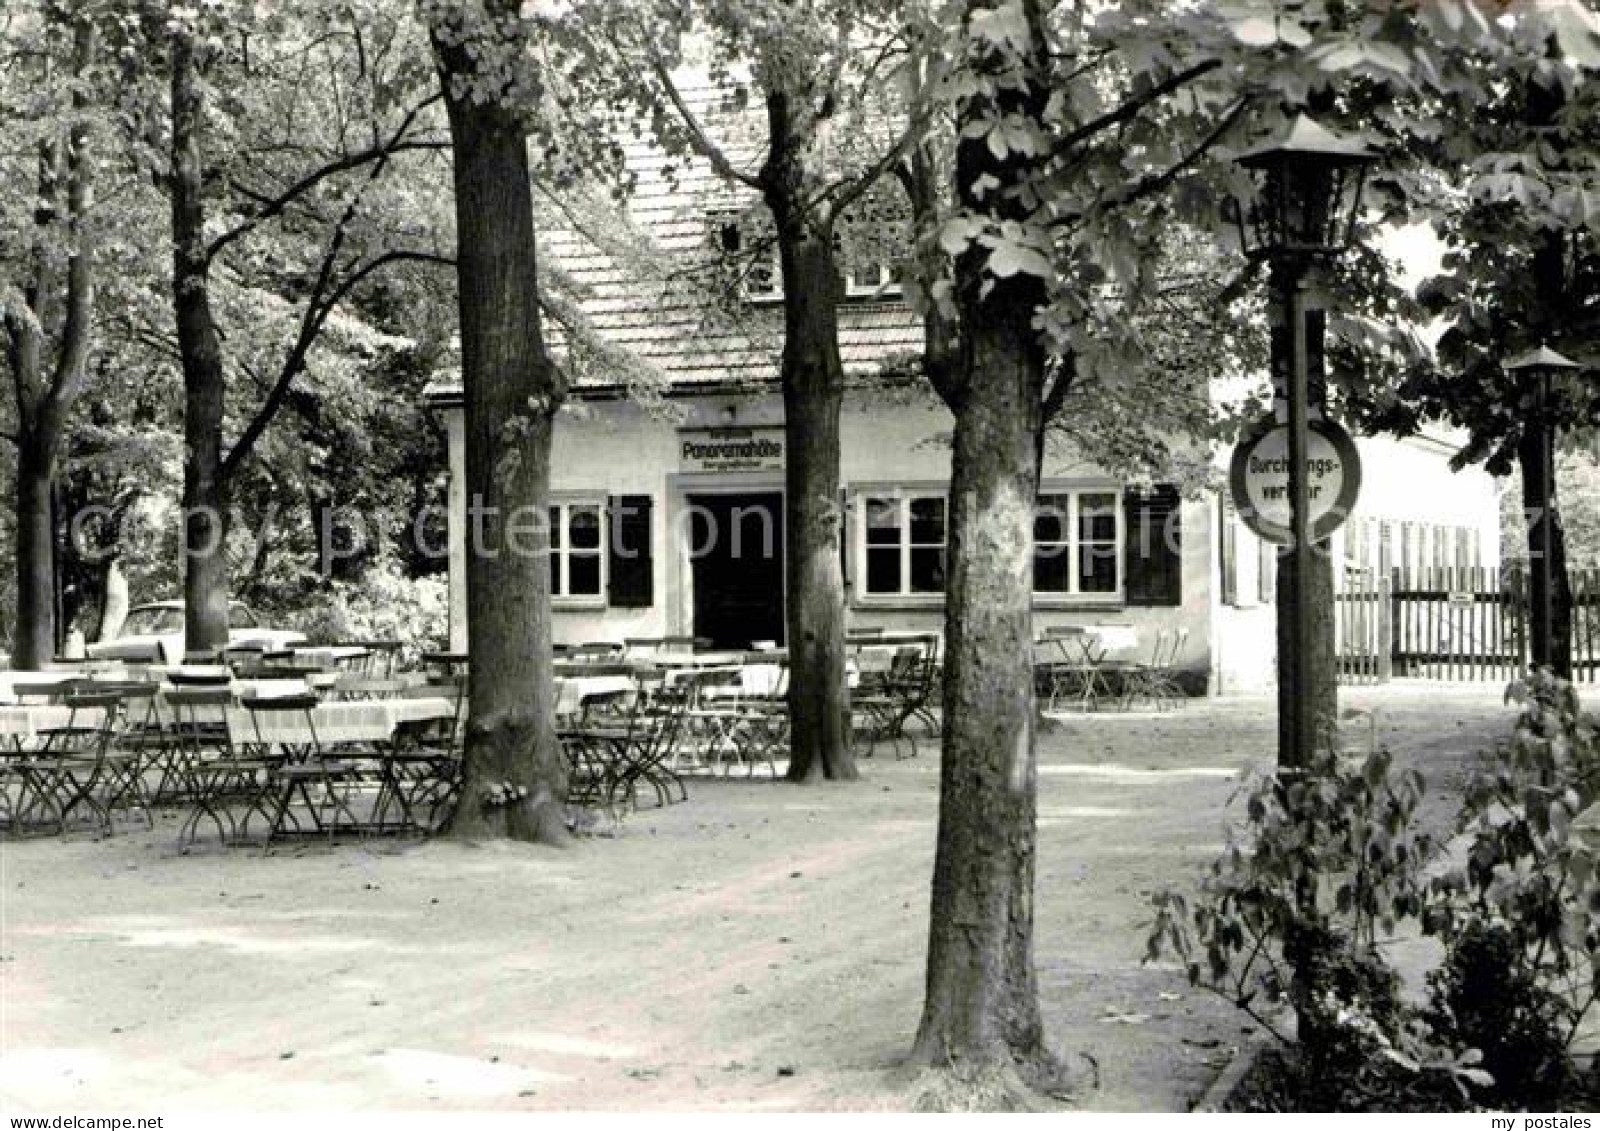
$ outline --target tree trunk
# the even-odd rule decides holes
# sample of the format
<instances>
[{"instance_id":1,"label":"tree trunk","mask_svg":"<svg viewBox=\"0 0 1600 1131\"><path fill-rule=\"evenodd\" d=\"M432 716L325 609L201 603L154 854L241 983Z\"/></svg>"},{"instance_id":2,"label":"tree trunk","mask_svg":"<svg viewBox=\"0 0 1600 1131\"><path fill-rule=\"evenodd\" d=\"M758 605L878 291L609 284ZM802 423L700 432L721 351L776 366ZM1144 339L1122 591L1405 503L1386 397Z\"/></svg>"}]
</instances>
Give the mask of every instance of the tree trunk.
<instances>
[{"instance_id":1,"label":"tree trunk","mask_svg":"<svg viewBox=\"0 0 1600 1131\"><path fill-rule=\"evenodd\" d=\"M844 381L838 346L836 306L841 285L830 241L799 223L780 238L783 264L786 326L782 371L786 429L786 524L787 640L790 664L789 706L791 721L790 781L851 780L858 777L846 727L848 707L844 650L844 600L840 558L843 518L840 508L840 421Z\"/></svg>"},{"instance_id":2,"label":"tree trunk","mask_svg":"<svg viewBox=\"0 0 1600 1131\"><path fill-rule=\"evenodd\" d=\"M1037 495L1046 357L1032 318L1046 297L1041 279L1025 274L989 276L983 249L973 247L955 264L962 339L957 371L940 390L955 415L947 571L940 811L931 904L926 1000L911 1060L923 1066L994 1067L1034 1084L1058 1068L1045 1045L1032 952L1036 824L1035 712L1032 659L1032 538ZM1023 206L1004 189L1029 174L1026 156L995 157L985 138L987 123L1008 113L1040 120L1045 104L1042 16L1028 3L1030 46L1019 58L993 49L976 63L1024 80L966 100L958 113L957 190L962 207L1000 223L1022 219ZM969 0L968 21L990 4Z\"/></svg>"},{"instance_id":3,"label":"tree trunk","mask_svg":"<svg viewBox=\"0 0 1600 1131\"><path fill-rule=\"evenodd\" d=\"M1011 317L1005 307L1015 286L996 286L991 319L964 317L971 377L967 398L956 407L945 633L944 708L939 829L933 885L926 1003L912 1058L923 1065L1016 1063L1026 1066L1045 1057L1032 952L1036 780L1032 675L1032 533L1038 481L1037 457L1044 360L1027 320L1038 303L1012 299Z\"/></svg>"},{"instance_id":4,"label":"tree trunk","mask_svg":"<svg viewBox=\"0 0 1600 1131\"><path fill-rule=\"evenodd\" d=\"M192 38L181 32L173 36L171 54L172 153L171 206L174 253L173 295L185 393L184 533L186 646L190 650L205 651L224 647L228 641L227 494L222 468L222 436L225 401L225 377L219 337L209 302L203 190L203 130L205 111L200 65Z\"/></svg>"},{"instance_id":5,"label":"tree trunk","mask_svg":"<svg viewBox=\"0 0 1600 1131\"><path fill-rule=\"evenodd\" d=\"M114 640L120 633L129 611L130 601L128 582L120 563L120 556L110 553L101 564L99 619L95 638L99 641Z\"/></svg>"},{"instance_id":6,"label":"tree trunk","mask_svg":"<svg viewBox=\"0 0 1600 1131\"><path fill-rule=\"evenodd\" d=\"M840 508L840 425L844 380L838 341L837 307L843 292L833 242L833 217L825 201L816 91L809 89L810 78L774 67L767 71L768 156L760 175L763 196L776 225L784 288L785 338L781 366L786 438L786 615L789 658L790 781L847 780L858 776L849 742L844 647L844 594L840 558L843 518Z\"/></svg>"},{"instance_id":7,"label":"tree trunk","mask_svg":"<svg viewBox=\"0 0 1600 1131\"><path fill-rule=\"evenodd\" d=\"M72 20L73 117L65 139L50 138L40 144L39 187L34 214L37 229L32 276L26 286L27 316L0 309L7 332L8 357L17 399L17 468L15 488L17 617L12 663L17 668L40 667L56 654L58 627L53 491L58 460L69 417L85 380L94 304L91 216L93 209L94 160L88 114L91 97L89 74L99 52L96 25L82 14L66 13ZM60 248L46 249L56 236L45 231L64 217L70 234L64 272L59 262ZM54 363L46 368L46 334L57 337Z\"/></svg>"},{"instance_id":8,"label":"tree trunk","mask_svg":"<svg viewBox=\"0 0 1600 1131\"><path fill-rule=\"evenodd\" d=\"M15 485L16 553L16 623L11 664L16 669L36 669L45 666L56 653L56 562L52 497L55 439L41 435L36 428L19 443Z\"/></svg>"},{"instance_id":9,"label":"tree trunk","mask_svg":"<svg viewBox=\"0 0 1600 1131\"><path fill-rule=\"evenodd\" d=\"M467 574L471 666L462 795L447 832L461 838L506 837L560 844L569 836L564 822L565 760L555 734L547 517L550 447L553 416L566 392L542 342L530 175L523 128L493 93L481 99L459 91L455 81L478 82L471 42L448 45L436 34L434 43L450 120L458 233L458 276L465 417L469 552Z\"/></svg>"},{"instance_id":10,"label":"tree trunk","mask_svg":"<svg viewBox=\"0 0 1600 1131\"><path fill-rule=\"evenodd\" d=\"M1572 679L1571 647L1573 598L1567 569L1566 548L1553 465L1536 427L1525 428L1517 446L1529 553L1530 645L1533 664L1550 667L1562 679ZM1550 614L1548 625L1541 613L1548 587Z\"/></svg>"}]
</instances>

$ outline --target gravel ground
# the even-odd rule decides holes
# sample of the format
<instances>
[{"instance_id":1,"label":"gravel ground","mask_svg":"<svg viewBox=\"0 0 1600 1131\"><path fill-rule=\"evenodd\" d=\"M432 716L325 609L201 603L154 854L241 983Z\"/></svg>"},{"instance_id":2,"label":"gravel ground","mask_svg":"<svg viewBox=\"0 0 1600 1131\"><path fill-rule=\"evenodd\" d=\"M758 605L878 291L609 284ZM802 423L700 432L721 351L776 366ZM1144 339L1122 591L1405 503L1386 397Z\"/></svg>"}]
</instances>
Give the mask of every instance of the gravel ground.
<instances>
[{"instance_id":1,"label":"gravel ground","mask_svg":"<svg viewBox=\"0 0 1600 1131\"><path fill-rule=\"evenodd\" d=\"M899 1066L919 1016L937 795L937 758L926 744L920 758L865 760L863 782L804 789L766 780L693 780L690 803L629 815L617 836L589 838L567 853L510 845L386 842L175 852L176 815L159 816L155 832L0 842L0 1106L10 1110L576 1109L901 1110L914 1103L920 1085ZM1275 728L1268 698L1195 701L1177 713L1065 717L1041 735L1036 949L1043 1006L1053 1044L1099 1080L1076 1105L1107 1110L1185 1110L1204 1092L1246 1033L1246 1020L1169 969L1140 965L1150 891L1188 884L1223 842L1228 806L1248 771L1271 761ZM1377 709L1378 738L1448 789L1472 757L1510 725L1497 688L1406 684L1345 692L1346 706Z\"/></svg>"}]
</instances>

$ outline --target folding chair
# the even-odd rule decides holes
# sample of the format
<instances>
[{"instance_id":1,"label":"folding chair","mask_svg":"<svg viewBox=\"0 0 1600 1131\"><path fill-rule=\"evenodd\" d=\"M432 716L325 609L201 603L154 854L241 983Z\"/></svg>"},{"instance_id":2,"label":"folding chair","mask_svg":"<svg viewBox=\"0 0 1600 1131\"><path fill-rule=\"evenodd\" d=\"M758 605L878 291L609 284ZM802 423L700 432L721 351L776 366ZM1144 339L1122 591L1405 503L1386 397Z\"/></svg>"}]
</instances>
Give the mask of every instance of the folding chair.
<instances>
[{"instance_id":1,"label":"folding chair","mask_svg":"<svg viewBox=\"0 0 1600 1131\"><path fill-rule=\"evenodd\" d=\"M249 833L249 821L258 813L269 830L274 816L271 810L272 759L262 754L248 754L234 746L227 723L227 711L234 701L231 692L224 688L192 688L169 691L165 698L171 718L172 740L177 771L185 782L191 808L178 830L179 851L187 851L197 838L202 821L208 819L216 826L220 843ZM234 817L233 808L243 806L243 822Z\"/></svg>"},{"instance_id":2,"label":"folding chair","mask_svg":"<svg viewBox=\"0 0 1600 1131\"><path fill-rule=\"evenodd\" d=\"M285 751L283 759L274 763L272 791L275 803L267 837L269 842L284 834L305 832L326 833L330 843L339 829L359 829L360 823L351 806L351 793L358 776L353 762L328 756L317 735L314 712L321 700L313 694L244 699L240 705L250 715L257 757L269 757L274 745ZM293 810L297 797L307 817L309 828L303 826Z\"/></svg>"},{"instance_id":3,"label":"folding chair","mask_svg":"<svg viewBox=\"0 0 1600 1131\"><path fill-rule=\"evenodd\" d=\"M80 804L87 808L104 836L112 834L112 807L123 791L126 761L137 763L137 755L112 752L111 743L116 729L121 696L115 691L71 691L64 696L63 703L71 709L66 725L40 730L41 747L23 759L22 768L30 798L28 808L17 814L18 824L26 823L33 806L52 814L57 833L64 833L69 816Z\"/></svg>"},{"instance_id":4,"label":"folding chair","mask_svg":"<svg viewBox=\"0 0 1600 1131\"><path fill-rule=\"evenodd\" d=\"M1158 631L1149 664L1131 663L1122 668L1123 690L1120 702L1123 710L1128 710L1136 698L1150 701L1159 711L1170 700L1175 707L1183 705L1185 694L1177 678L1176 662L1187 640L1188 629Z\"/></svg>"}]
</instances>

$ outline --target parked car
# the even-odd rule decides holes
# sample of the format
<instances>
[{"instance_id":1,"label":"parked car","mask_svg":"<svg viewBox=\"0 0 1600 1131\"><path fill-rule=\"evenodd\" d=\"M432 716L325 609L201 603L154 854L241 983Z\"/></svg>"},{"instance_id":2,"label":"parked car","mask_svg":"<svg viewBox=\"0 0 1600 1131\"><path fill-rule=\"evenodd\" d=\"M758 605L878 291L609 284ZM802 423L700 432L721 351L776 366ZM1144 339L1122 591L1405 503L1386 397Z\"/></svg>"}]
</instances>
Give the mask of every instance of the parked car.
<instances>
[{"instance_id":1,"label":"parked car","mask_svg":"<svg viewBox=\"0 0 1600 1131\"><path fill-rule=\"evenodd\" d=\"M117 638L89 645L86 652L93 659L149 660L156 654L162 663L175 664L181 662L185 653L184 606L182 600L167 600L137 606L131 609ZM306 637L302 632L266 627L252 610L240 602L231 602L230 606L229 647L259 644L269 649L279 649L306 642Z\"/></svg>"}]
</instances>

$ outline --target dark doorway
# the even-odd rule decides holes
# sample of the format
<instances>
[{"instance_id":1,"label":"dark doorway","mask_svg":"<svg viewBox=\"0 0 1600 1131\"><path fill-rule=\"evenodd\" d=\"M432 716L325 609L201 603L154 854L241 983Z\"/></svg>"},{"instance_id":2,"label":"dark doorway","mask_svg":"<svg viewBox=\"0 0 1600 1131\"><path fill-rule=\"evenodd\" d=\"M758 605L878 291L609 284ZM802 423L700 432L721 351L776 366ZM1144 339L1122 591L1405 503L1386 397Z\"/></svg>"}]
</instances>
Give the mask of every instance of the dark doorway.
<instances>
[{"instance_id":1,"label":"dark doorway","mask_svg":"<svg viewBox=\"0 0 1600 1131\"><path fill-rule=\"evenodd\" d=\"M755 641L767 640L784 643L783 497L779 492L689 495L687 501L690 508L689 546L693 576L694 636L709 639L714 648L747 648Z\"/></svg>"}]
</instances>

